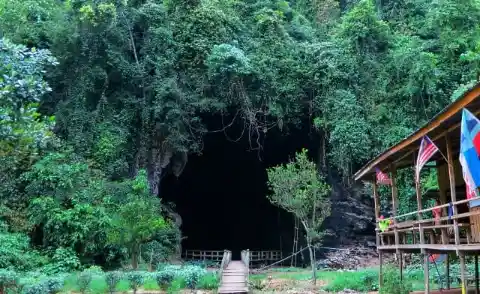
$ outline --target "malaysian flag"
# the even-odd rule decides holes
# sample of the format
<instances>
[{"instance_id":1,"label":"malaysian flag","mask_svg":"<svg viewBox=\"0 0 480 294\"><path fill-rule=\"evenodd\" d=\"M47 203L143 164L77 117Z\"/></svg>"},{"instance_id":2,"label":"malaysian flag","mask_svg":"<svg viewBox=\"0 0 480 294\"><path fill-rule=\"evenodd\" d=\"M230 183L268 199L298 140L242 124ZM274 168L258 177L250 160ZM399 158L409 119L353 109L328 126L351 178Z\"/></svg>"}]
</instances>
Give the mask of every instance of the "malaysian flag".
<instances>
[{"instance_id":1,"label":"malaysian flag","mask_svg":"<svg viewBox=\"0 0 480 294\"><path fill-rule=\"evenodd\" d=\"M464 179L466 179L466 198L469 199L477 197L475 189L472 189L471 185L468 181L468 176L467 178L464 174Z\"/></svg>"},{"instance_id":2,"label":"malaysian flag","mask_svg":"<svg viewBox=\"0 0 480 294\"><path fill-rule=\"evenodd\" d=\"M376 179L378 184L389 185L393 184L392 183L391 179L389 178L387 174L383 173L379 168L376 168Z\"/></svg>"},{"instance_id":3,"label":"malaysian flag","mask_svg":"<svg viewBox=\"0 0 480 294\"><path fill-rule=\"evenodd\" d=\"M420 176L420 172L423 167L435 153L439 150L435 144L426 136L425 135L422 139L419 152L418 155L415 170L416 168L416 177L418 183Z\"/></svg>"}]
</instances>

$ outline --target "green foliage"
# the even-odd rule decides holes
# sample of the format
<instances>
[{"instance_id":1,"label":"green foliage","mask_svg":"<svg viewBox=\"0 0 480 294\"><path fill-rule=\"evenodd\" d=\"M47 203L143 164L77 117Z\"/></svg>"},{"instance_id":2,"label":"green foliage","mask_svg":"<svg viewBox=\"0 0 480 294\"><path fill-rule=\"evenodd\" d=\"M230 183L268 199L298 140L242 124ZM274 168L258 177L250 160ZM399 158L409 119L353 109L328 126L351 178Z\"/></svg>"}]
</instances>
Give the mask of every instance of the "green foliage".
<instances>
[{"instance_id":1,"label":"green foliage","mask_svg":"<svg viewBox=\"0 0 480 294\"><path fill-rule=\"evenodd\" d=\"M168 288L174 279L175 277L175 273L171 271L166 270L162 270L162 271L156 273L155 278L157 282L157 284L161 289L165 289Z\"/></svg>"},{"instance_id":2,"label":"green foliage","mask_svg":"<svg viewBox=\"0 0 480 294\"><path fill-rule=\"evenodd\" d=\"M173 294L178 293L183 289L184 289L185 285L185 281L181 278L175 278L170 287L167 289L167 293L169 294Z\"/></svg>"},{"instance_id":3,"label":"green foliage","mask_svg":"<svg viewBox=\"0 0 480 294\"><path fill-rule=\"evenodd\" d=\"M159 199L150 195L145 171L142 171L133 182L131 192L125 196L125 200L117 205L114 210L114 214L111 225L107 232L109 243L114 245L126 247L132 260L132 266L135 270L138 265L139 252L141 244L150 242L170 229L170 224L165 220L161 214L161 204Z\"/></svg>"},{"instance_id":4,"label":"green foliage","mask_svg":"<svg viewBox=\"0 0 480 294\"><path fill-rule=\"evenodd\" d=\"M315 286L316 283L316 273L315 254L312 246L321 242L323 235L321 228L322 223L330 214L330 204L329 197L330 187L324 180L323 176L319 172L315 163L309 160L307 154L307 150L303 148L302 152L296 154L295 160L287 164L274 167L267 170L268 178L268 183L272 192L268 197L271 203L293 214L299 221L302 225L306 233L306 242L309 249L312 272L312 281Z\"/></svg>"},{"instance_id":5,"label":"green foliage","mask_svg":"<svg viewBox=\"0 0 480 294\"><path fill-rule=\"evenodd\" d=\"M46 257L42 256L39 252L30 248L30 239L25 235L21 233L12 233L7 231L6 228L2 229L2 223L0 220L0 268L9 268L22 271L41 266L49 260Z\"/></svg>"},{"instance_id":6,"label":"green foliage","mask_svg":"<svg viewBox=\"0 0 480 294\"><path fill-rule=\"evenodd\" d=\"M140 258L152 265L164 259L178 241L175 228L164 219L158 199L160 179L168 172L181 173L188 153L201 151L203 137L209 130L204 120L229 116L235 117L234 124L242 127L238 135L249 141L251 149L260 149L264 138L276 128L286 132L309 121L324 140L327 171L334 174L338 171L346 179L369 158L402 139L477 82L480 72L480 5L477 0L321 1L306 0L290 1L262 0L242 1L226 0L110 1L0 0L0 33L7 38L0 41L0 214L9 226L9 233L0 232L0 254L13 253L1 263L23 270L46 263L38 253L21 258L21 252L32 252L24 233L31 232L33 243L55 260L49 271L78 268L73 251L82 263L89 264L104 257L111 266L127 253L135 268ZM398 179L401 210L415 209L412 175L406 170ZM298 190L298 199L309 196L306 190ZM63 265L54 254L65 257Z\"/></svg>"},{"instance_id":7,"label":"green foliage","mask_svg":"<svg viewBox=\"0 0 480 294\"><path fill-rule=\"evenodd\" d=\"M330 281L324 289L329 292L337 292L342 291L345 289L349 289L355 291L367 292L374 291L378 291L378 272L373 270L359 270L354 272L346 272L336 273L334 278Z\"/></svg>"},{"instance_id":8,"label":"green foliage","mask_svg":"<svg viewBox=\"0 0 480 294\"><path fill-rule=\"evenodd\" d=\"M192 290L197 288L197 286L202 276L203 272L197 268L193 267L189 267L184 271L183 276L185 280L186 287Z\"/></svg>"},{"instance_id":9,"label":"green foliage","mask_svg":"<svg viewBox=\"0 0 480 294\"><path fill-rule=\"evenodd\" d=\"M296 154L295 160L287 164L268 169L268 182L272 192L268 197L271 202L291 213L300 220L307 234L307 238L312 241L319 242L322 236L320 229L321 224L330 213L330 203L328 197L331 188L325 183L323 178L319 173L315 163L309 160L307 156L307 152L305 149Z\"/></svg>"},{"instance_id":10,"label":"green foliage","mask_svg":"<svg viewBox=\"0 0 480 294\"><path fill-rule=\"evenodd\" d=\"M30 167L32 163L40 157L43 150L47 149L55 141L51 129L54 122L54 116L47 119L38 113L38 103L45 94L52 91L43 76L48 67L57 63L48 50L38 50L20 45L16 45L5 39L0 39L0 58L2 62L0 66L0 179L3 184L0 188L0 205L5 218L15 227L24 228L25 218L15 212L24 208L24 204L19 194L19 175Z\"/></svg>"},{"instance_id":11,"label":"green foliage","mask_svg":"<svg viewBox=\"0 0 480 294\"><path fill-rule=\"evenodd\" d=\"M0 293L6 293L8 289L11 289L16 287L18 283L18 274L14 271L2 269L0 269Z\"/></svg>"},{"instance_id":12,"label":"green foliage","mask_svg":"<svg viewBox=\"0 0 480 294\"><path fill-rule=\"evenodd\" d=\"M88 270L84 270L78 274L77 281L77 283L80 293L83 293L82 294L86 293L92 281L93 277L93 272Z\"/></svg>"},{"instance_id":13,"label":"green foliage","mask_svg":"<svg viewBox=\"0 0 480 294\"><path fill-rule=\"evenodd\" d=\"M58 293L63 289L64 283L64 279L61 277L50 277L44 281L45 284L49 294L54 294Z\"/></svg>"},{"instance_id":14,"label":"green foliage","mask_svg":"<svg viewBox=\"0 0 480 294\"><path fill-rule=\"evenodd\" d=\"M66 248L58 247L55 251L51 259L50 263L47 264L43 269L45 273L50 274L69 272L75 271L80 268L81 264L79 259L75 251L70 248Z\"/></svg>"},{"instance_id":15,"label":"green foliage","mask_svg":"<svg viewBox=\"0 0 480 294\"><path fill-rule=\"evenodd\" d=\"M123 277L123 273L119 271L110 271L112 272L108 272L105 274L105 278L108 286L108 290L110 294L111 294L115 293L117 285L122 278Z\"/></svg>"},{"instance_id":16,"label":"green foliage","mask_svg":"<svg viewBox=\"0 0 480 294\"><path fill-rule=\"evenodd\" d=\"M400 280L400 273L396 268L392 267L387 267L383 275L383 284L381 290L380 288L380 293L382 294L386 293L390 294L406 294L412 292L412 286L408 282Z\"/></svg>"},{"instance_id":17,"label":"green foliage","mask_svg":"<svg viewBox=\"0 0 480 294\"><path fill-rule=\"evenodd\" d=\"M135 272L130 272L126 275L129 282L130 287L133 291L134 294L136 293L139 288L142 286L145 279L144 274L145 273L133 271Z\"/></svg>"},{"instance_id":18,"label":"green foliage","mask_svg":"<svg viewBox=\"0 0 480 294\"><path fill-rule=\"evenodd\" d=\"M198 282L197 288L202 289L209 290L213 290L218 289L219 285L219 282L218 275L211 273L201 276Z\"/></svg>"}]
</instances>

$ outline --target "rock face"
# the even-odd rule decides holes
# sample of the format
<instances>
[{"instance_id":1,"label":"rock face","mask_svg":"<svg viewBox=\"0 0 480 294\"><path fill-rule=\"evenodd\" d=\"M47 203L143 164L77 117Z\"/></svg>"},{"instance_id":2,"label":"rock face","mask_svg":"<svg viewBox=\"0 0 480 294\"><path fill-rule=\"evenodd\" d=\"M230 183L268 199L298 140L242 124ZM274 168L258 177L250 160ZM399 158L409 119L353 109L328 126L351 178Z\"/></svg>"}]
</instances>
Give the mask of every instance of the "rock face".
<instances>
[{"instance_id":1,"label":"rock face","mask_svg":"<svg viewBox=\"0 0 480 294\"><path fill-rule=\"evenodd\" d=\"M377 264L377 258L378 254L374 248L366 248L355 246L348 247L344 247L329 251L324 254L323 258L317 261L317 267L320 269L343 270L355 270L361 268L372 266Z\"/></svg>"},{"instance_id":2,"label":"rock face","mask_svg":"<svg viewBox=\"0 0 480 294\"><path fill-rule=\"evenodd\" d=\"M362 184L355 185L348 189L339 184L337 179L330 175L327 179L332 187L331 205L331 216L325 220L324 225L328 236L324 238L323 245L325 246L336 247L348 245L357 245L363 247L370 247L375 246L375 232L373 199L367 195L362 195Z\"/></svg>"},{"instance_id":3,"label":"rock face","mask_svg":"<svg viewBox=\"0 0 480 294\"><path fill-rule=\"evenodd\" d=\"M331 175L327 179L332 188L331 203L331 215L324 221L324 228L327 234L322 243L322 248L318 249L317 254L317 263L319 268L325 268L341 270L353 270L361 267L370 266L376 264L378 255L376 251L374 215L373 199L368 195L363 195L363 184L356 184L352 187L346 188L337 180L339 179Z\"/></svg>"}]
</instances>

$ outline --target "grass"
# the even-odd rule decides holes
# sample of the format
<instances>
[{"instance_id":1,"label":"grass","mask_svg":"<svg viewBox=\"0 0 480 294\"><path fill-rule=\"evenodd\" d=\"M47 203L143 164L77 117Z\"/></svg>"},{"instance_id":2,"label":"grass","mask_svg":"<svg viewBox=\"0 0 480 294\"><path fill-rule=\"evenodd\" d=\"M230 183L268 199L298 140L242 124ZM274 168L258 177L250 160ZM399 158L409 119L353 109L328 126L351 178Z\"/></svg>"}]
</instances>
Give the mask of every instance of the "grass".
<instances>
[{"instance_id":1,"label":"grass","mask_svg":"<svg viewBox=\"0 0 480 294\"><path fill-rule=\"evenodd\" d=\"M373 291L378 290L378 268L367 268L355 271L317 271L317 280L321 280L326 284L322 289L328 292L337 292L346 289L363 292ZM254 283L268 278L268 276L279 279L284 279L300 281L311 280L311 273L308 269L292 268L279 268L277 269L273 269L267 273L257 274L251 275L250 278ZM424 286L423 280L423 270L421 271L414 269L409 271L405 271L405 282L412 285L413 290L423 290ZM433 288L437 287L432 281L431 287Z\"/></svg>"},{"instance_id":2,"label":"grass","mask_svg":"<svg viewBox=\"0 0 480 294\"><path fill-rule=\"evenodd\" d=\"M88 291L89 294L99 294L108 293L108 286L103 276L94 276L89 286ZM197 288L205 290L214 290L218 288L219 284L219 280L216 274L212 273L208 273L208 274L200 278ZM65 280L63 291L66 293L75 292L79 292L79 288L77 284L77 274L70 274ZM183 278L177 277L171 284L167 290L168 293L176 293L181 290L186 288L186 284ZM158 291L160 289L156 281L152 278L147 278L144 282L142 288L148 291ZM129 291L130 288L128 279L121 279L116 286L116 290L121 293Z\"/></svg>"},{"instance_id":3,"label":"grass","mask_svg":"<svg viewBox=\"0 0 480 294\"><path fill-rule=\"evenodd\" d=\"M201 278L198 285L198 288L206 290L213 290L218 288L219 286L219 280L216 274L210 273Z\"/></svg>"}]
</instances>

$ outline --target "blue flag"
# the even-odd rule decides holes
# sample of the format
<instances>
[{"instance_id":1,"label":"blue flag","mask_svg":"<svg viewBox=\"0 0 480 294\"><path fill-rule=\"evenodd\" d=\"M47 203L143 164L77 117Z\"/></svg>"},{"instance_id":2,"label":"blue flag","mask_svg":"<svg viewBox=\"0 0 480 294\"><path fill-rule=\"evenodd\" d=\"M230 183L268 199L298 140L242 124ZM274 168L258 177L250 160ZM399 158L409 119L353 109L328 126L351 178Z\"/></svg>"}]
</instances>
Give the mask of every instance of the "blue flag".
<instances>
[{"instance_id":1,"label":"blue flag","mask_svg":"<svg viewBox=\"0 0 480 294\"><path fill-rule=\"evenodd\" d=\"M468 110L464 109L462 113L461 132L461 138L460 155L459 160L462 166L464 180L471 189L477 189L480 185L480 160L477 151L476 151L474 139L480 135L480 121L472 114Z\"/></svg>"}]
</instances>

